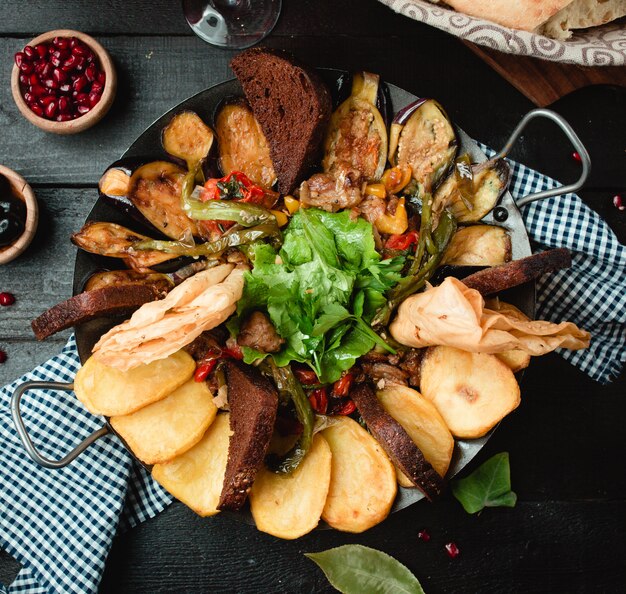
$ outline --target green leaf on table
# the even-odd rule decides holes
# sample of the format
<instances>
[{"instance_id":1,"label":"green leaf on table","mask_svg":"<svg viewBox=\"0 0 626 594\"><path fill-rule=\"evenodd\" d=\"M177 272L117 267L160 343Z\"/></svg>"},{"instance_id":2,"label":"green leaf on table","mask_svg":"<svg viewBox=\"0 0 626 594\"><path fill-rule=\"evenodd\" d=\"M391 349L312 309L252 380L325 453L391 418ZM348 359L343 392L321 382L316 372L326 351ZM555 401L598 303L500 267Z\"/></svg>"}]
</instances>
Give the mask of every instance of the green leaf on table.
<instances>
[{"instance_id":1,"label":"green leaf on table","mask_svg":"<svg viewBox=\"0 0 626 594\"><path fill-rule=\"evenodd\" d=\"M304 553L307 557L314 561L323 571L332 586L344 594L425 594L416 577L410 572L408 568L392 557L380 551L360 545L345 545L317 553Z\"/></svg>"},{"instance_id":2,"label":"green leaf on table","mask_svg":"<svg viewBox=\"0 0 626 594\"><path fill-rule=\"evenodd\" d=\"M462 505L467 513L473 514L487 507L515 507L517 495L511 490L509 456L508 452L502 452L495 455L484 463L471 474L463 479L458 479L450 483L451 490L454 496Z\"/></svg>"}]
</instances>

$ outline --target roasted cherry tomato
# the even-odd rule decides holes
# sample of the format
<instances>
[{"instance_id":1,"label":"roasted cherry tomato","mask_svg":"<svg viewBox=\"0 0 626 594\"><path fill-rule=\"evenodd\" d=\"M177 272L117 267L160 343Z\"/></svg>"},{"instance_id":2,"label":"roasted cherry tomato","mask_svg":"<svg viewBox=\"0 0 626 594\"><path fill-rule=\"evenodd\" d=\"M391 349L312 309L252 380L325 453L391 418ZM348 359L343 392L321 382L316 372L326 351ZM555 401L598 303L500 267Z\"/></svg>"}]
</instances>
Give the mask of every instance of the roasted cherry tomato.
<instances>
[{"instance_id":1,"label":"roasted cherry tomato","mask_svg":"<svg viewBox=\"0 0 626 594\"><path fill-rule=\"evenodd\" d=\"M338 397L344 397L348 395L354 378L353 374L349 372L342 376L339 380L334 383L333 388L333 394Z\"/></svg>"},{"instance_id":2,"label":"roasted cherry tomato","mask_svg":"<svg viewBox=\"0 0 626 594\"><path fill-rule=\"evenodd\" d=\"M318 414L326 414L328 406L328 402L327 387L322 387L312 390L308 397L310 404L314 411Z\"/></svg>"},{"instance_id":3,"label":"roasted cherry tomato","mask_svg":"<svg viewBox=\"0 0 626 594\"><path fill-rule=\"evenodd\" d=\"M389 249L402 250L406 250L413 244L417 244L419 237L418 231L412 231L399 235L391 235L387 240L385 244L385 248Z\"/></svg>"},{"instance_id":4,"label":"roasted cherry tomato","mask_svg":"<svg viewBox=\"0 0 626 594\"><path fill-rule=\"evenodd\" d=\"M214 178L210 179L205 183L203 192L201 198L204 201L219 199L224 200L231 200L261 204L270 208L279 196L274 192L268 191L252 182L244 173L238 171L234 171L222 178Z\"/></svg>"}]
</instances>

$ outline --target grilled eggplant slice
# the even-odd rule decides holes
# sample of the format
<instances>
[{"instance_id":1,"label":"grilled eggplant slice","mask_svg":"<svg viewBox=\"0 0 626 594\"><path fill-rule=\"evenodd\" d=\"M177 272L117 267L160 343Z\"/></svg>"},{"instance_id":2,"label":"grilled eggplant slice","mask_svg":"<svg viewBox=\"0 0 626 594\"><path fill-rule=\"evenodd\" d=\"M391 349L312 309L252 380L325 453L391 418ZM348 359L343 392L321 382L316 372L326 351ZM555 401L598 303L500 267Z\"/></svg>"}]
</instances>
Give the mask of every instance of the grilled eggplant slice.
<instances>
[{"instance_id":1,"label":"grilled eggplant slice","mask_svg":"<svg viewBox=\"0 0 626 594\"><path fill-rule=\"evenodd\" d=\"M413 177L421 193L432 192L450 168L455 158L458 144L454 130L448 117L441 105L432 99L420 99L401 110L396 116L391 126L389 146L389 161L394 165L410 165Z\"/></svg>"},{"instance_id":2,"label":"grilled eggplant slice","mask_svg":"<svg viewBox=\"0 0 626 594\"><path fill-rule=\"evenodd\" d=\"M183 179L186 175L185 171L177 165L166 161L155 161L141 166L135 170L131 177L128 198L132 203L153 226L166 236L175 240L187 240L202 235L195 221L189 218L184 212L181 205L181 195Z\"/></svg>"},{"instance_id":3,"label":"grilled eggplant slice","mask_svg":"<svg viewBox=\"0 0 626 594\"><path fill-rule=\"evenodd\" d=\"M234 171L241 171L254 183L268 189L274 185L277 178L270 155L269 145L263 132L251 109L245 101L242 100L224 105L219 112L216 121L216 131L218 139L219 165L223 174L227 175Z\"/></svg>"},{"instance_id":4,"label":"grilled eggplant slice","mask_svg":"<svg viewBox=\"0 0 626 594\"><path fill-rule=\"evenodd\" d=\"M164 296L174 286L174 282L169 276L159 273L144 273L133 270L112 270L98 272L89 277L84 287L84 291L91 291L106 287L119 286L139 285L152 287L158 295Z\"/></svg>"},{"instance_id":5,"label":"grilled eggplant slice","mask_svg":"<svg viewBox=\"0 0 626 594\"><path fill-rule=\"evenodd\" d=\"M492 225L476 225L459 228L453 236L444 254L442 264L461 266L495 266L503 264L511 260L512 249L510 236L504 228Z\"/></svg>"},{"instance_id":6,"label":"grilled eggplant slice","mask_svg":"<svg viewBox=\"0 0 626 594\"><path fill-rule=\"evenodd\" d=\"M152 239L117 224L105 222L87 222L80 231L71 236L71 241L80 248L90 253L115 258L122 258L134 269L143 271L163 262L177 258L177 255L156 251L133 251L134 244Z\"/></svg>"},{"instance_id":7,"label":"grilled eggplant slice","mask_svg":"<svg viewBox=\"0 0 626 594\"><path fill-rule=\"evenodd\" d=\"M382 176L386 161L388 141L386 126L382 117L376 106L379 86L379 76L366 72L354 75L351 95L332 115L326 139L322 164L324 172L338 176L356 172L368 181L378 180Z\"/></svg>"},{"instance_id":8,"label":"grilled eggplant slice","mask_svg":"<svg viewBox=\"0 0 626 594\"><path fill-rule=\"evenodd\" d=\"M487 215L495 206L508 185L510 176L510 169L504 158L471 165L472 177L472 187L469 196L462 196L458 186L458 177L452 173L445 179L437 189L434 195L433 212L434 214L444 208L448 208L458 222L463 223L477 222Z\"/></svg>"},{"instance_id":9,"label":"grilled eggplant slice","mask_svg":"<svg viewBox=\"0 0 626 594\"><path fill-rule=\"evenodd\" d=\"M166 152L175 157L185 160L190 171L196 170L198 166L207 156L214 142L214 133L194 111L184 111L175 115L167 126L163 129L161 141Z\"/></svg>"}]
</instances>

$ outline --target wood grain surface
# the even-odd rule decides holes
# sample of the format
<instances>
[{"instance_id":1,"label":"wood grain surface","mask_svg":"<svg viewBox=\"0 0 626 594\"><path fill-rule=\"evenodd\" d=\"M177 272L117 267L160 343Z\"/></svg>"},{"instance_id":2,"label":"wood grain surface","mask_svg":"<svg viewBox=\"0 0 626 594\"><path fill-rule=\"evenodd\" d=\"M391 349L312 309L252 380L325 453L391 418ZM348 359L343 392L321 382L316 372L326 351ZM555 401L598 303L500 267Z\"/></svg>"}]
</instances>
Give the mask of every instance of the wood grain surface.
<instances>
[{"instance_id":1,"label":"wood grain surface","mask_svg":"<svg viewBox=\"0 0 626 594\"><path fill-rule=\"evenodd\" d=\"M533 361L523 381L521 407L503 422L479 457L477 463L500 451L510 451L513 487L520 499L514 509L491 509L469 517L449 494L435 504L420 503L398 513L362 536L321 530L294 542L281 541L225 516L202 520L179 503L115 540L101 588L102 593L332 592L320 570L301 554L345 543L367 544L395 556L415 572L429 594L440 592L621 592L626 578L626 475L623 470L626 376L603 388L553 354ZM69 242L69 234L79 228L95 200L97 178L154 119L186 97L232 76L227 65L233 53L213 48L193 36L183 20L179 1L153 0L86 2L71 0L48 2L3 0L0 13L0 162L22 173L35 189L40 205L39 229L31 247L16 261L0 268L0 289L15 293L16 305L0 309L0 347L8 352L9 360L0 367L0 386L60 351L68 333L37 344L30 331L30 320L49 306L70 296L75 249ZM283 0L284 11L267 44L292 50L299 58L317 66L372 71L418 95L437 97L454 120L473 137L498 148L532 103L455 38L395 14L375 0ZM96 128L75 137L60 138L45 134L21 118L10 96L11 55L36 34L57 27L72 27L94 35L111 53L119 73L119 93L111 111ZM623 243L626 239L626 216L611 205L612 194L626 191L626 157L624 135L626 92L615 87L595 86L572 93L551 106L568 119L590 149L593 173L581 197L607 220ZM567 143L553 127L533 123L512 156L564 182L574 179L579 171ZM9 583L20 566L7 555L0 552L0 583ZM457 542L462 554L454 561L447 557L442 546L451 539ZM421 528L428 527L433 539L425 544L416 537Z\"/></svg>"}]
</instances>

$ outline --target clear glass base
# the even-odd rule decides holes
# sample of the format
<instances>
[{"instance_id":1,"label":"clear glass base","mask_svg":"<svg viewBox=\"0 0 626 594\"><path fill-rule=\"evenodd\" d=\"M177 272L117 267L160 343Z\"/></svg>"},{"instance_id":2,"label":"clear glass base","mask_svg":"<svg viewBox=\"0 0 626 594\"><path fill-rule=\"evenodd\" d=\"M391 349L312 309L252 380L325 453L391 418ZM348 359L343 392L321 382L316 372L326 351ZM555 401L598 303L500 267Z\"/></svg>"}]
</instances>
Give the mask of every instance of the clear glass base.
<instances>
[{"instance_id":1,"label":"clear glass base","mask_svg":"<svg viewBox=\"0 0 626 594\"><path fill-rule=\"evenodd\" d=\"M231 49L244 49L257 43L267 36L276 24L281 10L282 0L183 0L182 4L185 17L189 25L196 35L205 41L216 46Z\"/></svg>"}]
</instances>

